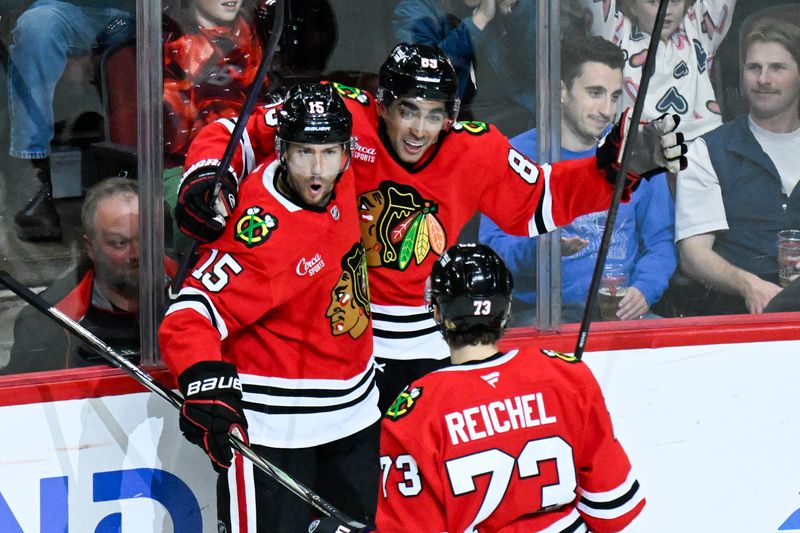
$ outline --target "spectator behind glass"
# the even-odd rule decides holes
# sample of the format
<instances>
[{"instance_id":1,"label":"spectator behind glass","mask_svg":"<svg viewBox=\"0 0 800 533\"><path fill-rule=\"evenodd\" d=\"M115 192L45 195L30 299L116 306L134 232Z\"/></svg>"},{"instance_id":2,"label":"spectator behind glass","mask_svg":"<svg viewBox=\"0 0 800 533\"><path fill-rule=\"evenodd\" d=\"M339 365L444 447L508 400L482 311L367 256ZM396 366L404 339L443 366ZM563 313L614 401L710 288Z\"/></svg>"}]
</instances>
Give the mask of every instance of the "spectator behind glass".
<instances>
[{"instance_id":1,"label":"spectator behind glass","mask_svg":"<svg viewBox=\"0 0 800 533\"><path fill-rule=\"evenodd\" d=\"M77 266L44 291L41 296L59 310L91 331L105 342L136 362L139 358L139 329L138 186L136 181L123 178L109 178L92 187L87 194L81 211L86 255ZM14 339L9 364L0 372L7 374L78 367L99 364L102 359L81 346L78 341L44 314L30 306L25 306L17 317L14 328Z\"/></svg>"},{"instance_id":2,"label":"spectator behind glass","mask_svg":"<svg viewBox=\"0 0 800 533\"><path fill-rule=\"evenodd\" d=\"M606 264L620 264L628 276L629 286L616 314L622 320L651 316L650 307L661 297L676 267L676 252L672 242L674 235L673 201L663 174L643 182L629 202L620 205ZM593 155L599 138L610 125L618 112L622 88L623 53L617 46L599 37L589 37L575 41L563 43L561 61L562 74L561 97L561 159L575 159ZM605 224L606 212L582 215L561 230L563 320L567 322L576 322L581 320L591 278ZM482 215L478 239L498 252L512 271L515 281L512 320L514 325L531 325L536 313L536 238L519 237L506 234L488 217ZM511 139L511 143L524 154L535 158L538 147L538 132L534 129Z\"/></svg>"},{"instance_id":3,"label":"spectator behind glass","mask_svg":"<svg viewBox=\"0 0 800 533\"><path fill-rule=\"evenodd\" d=\"M104 48L125 40L135 33L132 14L135 4L132 0L113 0L105 2L96 2L85 0L36 0L20 16L12 32L13 41L10 47L8 98L10 125L10 143L9 154L13 157L31 160L33 177L37 180L39 188L34 196L22 210L15 214L14 220L18 238L28 241L60 240L62 236L60 219L52 200L52 184L50 166L50 143L54 136L54 118L53 103L56 84L62 76L69 56L84 56L99 48Z\"/></svg>"},{"instance_id":4,"label":"spectator behind glass","mask_svg":"<svg viewBox=\"0 0 800 533\"><path fill-rule=\"evenodd\" d=\"M777 19L765 19L756 23L744 38L741 52L744 92L750 108L749 114L740 117L699 138L687 152L688 168L678 174L676 204L676 238L682 271L709 287L706 302L696 311L701 314L761 313L765 307L782 290L777 284L777 232L784 229L800 229L800 194L796 186L800 176L797 171L797 156L800 152L800 121L797 116L800 105L800 27Z\"/></svg>"},{"instance_id":5,"label":"spectator behind glass","mask_svg":"<svg viewBox=\"0 0 800 533\"><path fill-rule=\"evenodd\" d=\"M657 54L657 66L651 79L642 117L646 120L656 118L664 113L675 113L681 116L680 130L689 141L721 124L721 115L709 73L715 52L729 29L736 0L670 0ZM625 52L623 107L632 107L636 98L652 29L658 9L659 0L580 0L589 13L590 33L601 36L620 46Z\"/></svg>"},{"instance_id":6,"label":"spectator behind glass","mask_svg":"<svg viewBox=\"0 0 800 533\"><path fill-rule=\"evenodd\" d=\"M502 131L511 134L525 130L534 124L535 110L535 0L400 0L395 8L392 20L394 38L399 42L422 44L440 47L450 57L459 79L459 97L465 99L462 107L466 116L494 123Z\"/></svg>"},{"instance_id":7,"label":"spectator behind glass","mask_svg":"<svg viewBox=\"0 0 800 533\"><path fill-rule=\"evenodd\" d=\"M237 116L246 97L247 90L253 81L262 56L261 44L249 21L252 17L242 11L243 0L228 1L218 0L185 0L186 4L175 18L164 17L164 139L166 168L181 166L189 144L201 127L218 119ZM265 80L264 99L267 85Z\"/></svg>"}]
</instances>

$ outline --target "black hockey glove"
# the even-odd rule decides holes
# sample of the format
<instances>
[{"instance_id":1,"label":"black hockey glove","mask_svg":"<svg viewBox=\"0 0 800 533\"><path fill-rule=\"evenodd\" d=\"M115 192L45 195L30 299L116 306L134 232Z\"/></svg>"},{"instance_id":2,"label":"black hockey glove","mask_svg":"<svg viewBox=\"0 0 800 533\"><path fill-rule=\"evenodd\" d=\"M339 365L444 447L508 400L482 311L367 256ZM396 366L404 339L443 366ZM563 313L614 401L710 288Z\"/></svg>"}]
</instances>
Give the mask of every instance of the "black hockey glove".
<instances>
[{"instance_id":1,"label":"black hockey glove","mask_svg":"<svg viewBox=\"0 0 800 533\"><path fill-rule=\"evenodd\" d=\"M680 121L680 116L665 114L657 119L643 124L642 129L636 140L636 145L631 153L631 160L627 171L624 199L628 199L631 192L637 188L642 178L647 179L659 173L666 172L674 173L686 168L687 162L685 155L687 149L682 132L674 132ZM616 181L627 136L629 132L631 108L627 108L618 122L600 143L596 153L598 168L605 169L607 179L612 185Z\"/></svg>"},{"instance_id":2,"label":"black hockey glove","mask_svg":"<svg viewBox=\"0 0 800 533\"><path fill-rule=\"evenodd\" d=\"M175 212L176 222L181 231L190 237L202 242L212 242L223 233L227 218L236 206L238 185L237 180L230 172L226 172L221 176L219 193L213 198L213 182L217 166L202 166L183 178L179 187Z\"/></svg>"},{"instance_id":3,"label":"black hockey glove","mask_svg":"<svg viewBox=\"0 0 800 533\"><path fill-rule=\"evenodd\" d=\"M221 472L230 466L233 454L228 439L228 432L238 432L238 436L247 444L247 422L241 408L242 388L235 366L224 361L202 361L191 366L178 376L179 388L185 399L180 413L180 428L187 440L203 448L209 457L215 470Z\"/></svg>"},{"instance_id":4,"label":"black hockey glove","mask_svg":"<svg viewBox=\"0 0 800 533\"><path fill-rule=\"evenodd\" d=\"M371 527L363 528L357 528L344 524L338 520L330 517L325 517L325 518L314 520L309 526L308 533L367 533L375 530Z\"/></svg>"}]
</instances>

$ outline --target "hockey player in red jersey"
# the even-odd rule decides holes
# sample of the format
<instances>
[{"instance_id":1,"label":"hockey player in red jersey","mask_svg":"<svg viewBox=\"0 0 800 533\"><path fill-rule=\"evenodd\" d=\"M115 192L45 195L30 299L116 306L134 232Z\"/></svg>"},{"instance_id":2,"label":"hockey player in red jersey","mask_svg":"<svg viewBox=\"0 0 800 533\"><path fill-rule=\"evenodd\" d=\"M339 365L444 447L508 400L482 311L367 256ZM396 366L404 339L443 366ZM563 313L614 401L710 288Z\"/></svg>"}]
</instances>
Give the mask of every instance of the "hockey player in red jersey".
<instances>
[{"instance_id":1,"label":"hockey player in red jersey","mask_svg":"<svg viewBox=\"0 0 800 533\"><path fill-rule=\"evenodd\" d=\"M514 149L492 125L478 122L456 122L458 106L456 73L443 51L423 45L399 44L380 68L378 99L359 89L335 84L353 114L355 143L353 159L363 244L366 248L375 341L375 357L384 369L378 376L383 411L406 383L444 364L449 352L422 300L422 289L432 262L456 239L461 229L477 210L487 215L509 234L535 236L565 224L582 214L609 208L625 128L616 127L594 157L539 166ZM200 176L218 163L229 138L231 125L218 122L204 129L190 147L176 215L179 227L189 235L212 240L226 222L208 211L209 188ZM265 108L251 118L242 145L233 162L229 190L235 190L235 179L272 151L276 108ZM663 134L676 126L669 117L658 124L660 146L645 146L638 152L643 155L628 176L628 194L639 180L665 165L678 171L685 148L679 135Z\"/></svg>"},{"instance_id":2,"label":"hockey player in red jersey","mask_svg":"<svg viewBox=\"0 0 800 533\"><path fill-rule=\"evenodd\" d=\"M377 497L379 420L365 258L360 242L353 174L350 169L351 115L331 85L303 84L291 89L277 119L277 156L258 165L239 189L239 200L222 235L211 245L201 246L200 259L165 316L159 335L162 353L186 400L179 421L186 438L204 448L218 472L218 513L228 531L274 532L301 531L310 521L310 507L237 455L233 459L226 435L232 428L247 434L255 451L359 521L372 524Z\"/></svg>"},{"instance_id":3,"label":"hockey player in red jersey","mask_svg":"<svg viewBox=\"0 0 800 533\"><path fill-rule=\"evenodd\" d=\"M434 263L427 292L434 317L450 349L452 365L433 372L412 383L397 398L382 421L380 465L382 473L376 524L378 533L437 532L616 532L625 528L641 511L646 503L622 446L615 437L602 393L589 368L569 356L532 348L498 352L497 343L509 318L512 287L511 275L499 257L487 246L462 244L449 249ZM315 531L351 531L333 520L325 518Z\"/></svg>"}]
</instances>

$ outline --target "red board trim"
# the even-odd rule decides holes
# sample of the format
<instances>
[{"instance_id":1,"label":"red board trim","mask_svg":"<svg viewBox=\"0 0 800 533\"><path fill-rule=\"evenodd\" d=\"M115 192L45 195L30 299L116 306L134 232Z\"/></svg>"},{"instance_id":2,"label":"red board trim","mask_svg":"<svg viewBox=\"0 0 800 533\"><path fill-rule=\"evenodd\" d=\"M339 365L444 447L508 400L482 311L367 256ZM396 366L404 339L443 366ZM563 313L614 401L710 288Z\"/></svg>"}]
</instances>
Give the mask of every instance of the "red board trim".
<instances>
[{"instance_id":1,"label":"red board trim","mask_svg":"<svg viewBox=\"0 0 800 533\"><path fill-rule=\"evenodd\" d=\"M592 323L586 345L586 352L716 344L800 340L800 313L777 313L769 315L743 315ZM0 377L0 406L17 405L128 394L147 391L120 369L104 367L86 368L33 373ZM579 324L568 324L553 332L541 332L532 328L517 328L510 330L500 343L502 349L533 345L566 352L574 352ZM153 374L157 381L171 388L176 388L175 380L164 367L151 367L144 369Z\"/></svg>"}]
</instances>

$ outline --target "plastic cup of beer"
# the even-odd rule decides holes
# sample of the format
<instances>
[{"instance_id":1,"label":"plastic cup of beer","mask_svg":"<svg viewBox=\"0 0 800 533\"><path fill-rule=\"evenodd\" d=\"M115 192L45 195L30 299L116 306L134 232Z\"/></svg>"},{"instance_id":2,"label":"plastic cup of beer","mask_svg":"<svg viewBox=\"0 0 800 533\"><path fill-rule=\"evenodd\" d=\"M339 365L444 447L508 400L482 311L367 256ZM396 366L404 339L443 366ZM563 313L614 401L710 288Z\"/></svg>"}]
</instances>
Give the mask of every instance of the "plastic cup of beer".
<instances>
[{"instance_id":1,"label":"plastic cup of beer","mask_svg":"<svg viewBox=\"0 0 800 533\"><path fill-rule=\"evenodd\" d=\"M600 284L598 295L598 304L601 320L606 321L619 320L616 313L618 312L620 302L627 292L628 284L627 272L623 266L619 264L607 264L604 268L604 272Z\"/></svg>"},{"instance_id":2,"label":"plastic cup of beer","mask_svg":"<svg viewBox=\"0 0 800 533\"><path fill-rule=\"evenodd\" d=\"M800 230L783 230L778 232L778 255L779 283L781 287L785 287L800 276Z\"/></svg>"}]
</instances>

